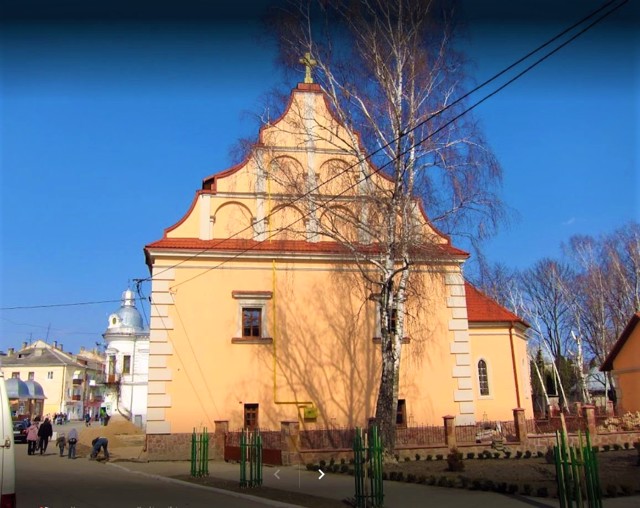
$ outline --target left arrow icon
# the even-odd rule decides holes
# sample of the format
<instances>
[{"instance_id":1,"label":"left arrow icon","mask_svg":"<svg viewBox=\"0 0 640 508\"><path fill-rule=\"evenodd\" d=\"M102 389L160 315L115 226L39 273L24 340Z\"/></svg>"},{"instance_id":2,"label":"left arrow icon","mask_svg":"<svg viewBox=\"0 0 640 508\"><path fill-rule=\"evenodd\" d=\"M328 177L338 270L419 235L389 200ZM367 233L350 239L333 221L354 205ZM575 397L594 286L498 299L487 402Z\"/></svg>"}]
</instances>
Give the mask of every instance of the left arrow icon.
<instances>
[{"instance_id":1,"label":"left arrow icon","mask_svg":"<svg viewBox=\"0 0 640 508\"><path fill-rule=\"evenodd\" d=\"M319 480L322 479L325 474L322 470L319 469L318 471L320 474L319 478L318 478Z\"/></svg>"},{"instance_id":2,"label":"left arrow icon","mask_svg":"<svg viewBox=\"0 0 640 508\"><path fill-rule=\"evenodd\" d=\"M274 474L274 475L279 481L280 477L278 475L279 471L280 472L279 468Z\"/></svg>"}]
</instances>

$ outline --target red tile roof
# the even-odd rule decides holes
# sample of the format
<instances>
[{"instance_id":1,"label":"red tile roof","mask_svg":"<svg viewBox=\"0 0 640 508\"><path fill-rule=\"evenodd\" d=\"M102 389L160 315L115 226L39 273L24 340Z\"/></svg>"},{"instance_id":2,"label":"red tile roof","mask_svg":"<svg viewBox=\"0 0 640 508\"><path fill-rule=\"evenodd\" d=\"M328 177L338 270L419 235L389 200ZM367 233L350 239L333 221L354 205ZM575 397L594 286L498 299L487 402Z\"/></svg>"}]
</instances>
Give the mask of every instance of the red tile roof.
<instances>
[{"instance_id":1,"label":"red tile roof","mask_svg":"<svg viewBox=\"0 0 640 508\"><path fill-rule=\"evenodd\" d=\"M465 289L467 305L468 322L518 322L528 327L529 326L524 320L508 310L467 282L465 282Z\"/></svg>"},{"instance_id":2,"label":"red tile roof","mask_svg":"<svg viewBox=\"0 0 640 508\"><path fill-rule=\"evenodd\" d=\"M259 241L248 239L222 239L202 240L194 238L164 238L147 245L144 249L163 249L174 250L178 249L218 252L241 252L245 251L272 252L343 254L349 252L348 248L337 242L310 242L302 240L273 240ZM467 257L468 253L449 244L439 244L431 254L459 256ZM364 245L358 246L358 251L364 253L376 253L376 245ZM423 253L427 253L435 247L431 246L424 249Z\"/></svg>"},{"instance_id":3,"label":"red tile roof","mask_svg":"<svg viewBox=\"0 0 640 508\"><path fill-rule=\"evenodd\" d=\"M609 371L613 370L613 362L634 330L640 320L640 312L636 312L632 317L611 350L600 368L600 371Z\"/></svg>"}]
</instances>

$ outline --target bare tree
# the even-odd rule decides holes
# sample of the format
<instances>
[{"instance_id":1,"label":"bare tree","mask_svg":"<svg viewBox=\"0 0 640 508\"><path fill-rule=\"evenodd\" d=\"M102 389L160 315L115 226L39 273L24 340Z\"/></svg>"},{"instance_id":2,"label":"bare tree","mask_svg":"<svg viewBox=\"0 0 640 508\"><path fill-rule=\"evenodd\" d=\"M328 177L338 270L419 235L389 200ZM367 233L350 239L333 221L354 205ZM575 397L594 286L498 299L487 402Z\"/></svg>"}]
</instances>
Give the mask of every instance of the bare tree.
<instances>
[{"instance_id":1,"label":"bare tree","mask_svg":"<svg viewBox=\"0 0 640 508\"><path fill-rule=\"evenodd\" d=\"M287 160L278 168L279 184L294 194L322 184L323 192L310 192L304 203L298 203L315 224L318 234L340 242L360 265L360 272L371 285L378 306L382 356L382 368L375 415L387 453L394 450L400 362L409 300L422 292L416 285L420 279L411 275L425 269L433 255L441 255L443 238L434 227L425 227L417 197L422 197L432 224L444 231L476 239L490 235L500 219L501 204L492 191L500 179L500 167L469 114L452 121L463 109L463 104L454 102L466 80L460 56L452 43L454 32L450 13L436 2L413 0L363 0L359 2L328 0L318 2L292 1L287 11L278 11L275 18L283 63L293 68L299 65L301 55L307 53L304 61L325 93L335 118L348 129L343 139L336 139L337 131L315 129L313 134L349 150L357 164L347 167L336 163L325 183L291 176L297 172L287 170ZM346 194L352 205L336 206ZM300 127L310 120L300 110ZM295 233L305 234L304 227Z\"/></svg>"}]
</instances>

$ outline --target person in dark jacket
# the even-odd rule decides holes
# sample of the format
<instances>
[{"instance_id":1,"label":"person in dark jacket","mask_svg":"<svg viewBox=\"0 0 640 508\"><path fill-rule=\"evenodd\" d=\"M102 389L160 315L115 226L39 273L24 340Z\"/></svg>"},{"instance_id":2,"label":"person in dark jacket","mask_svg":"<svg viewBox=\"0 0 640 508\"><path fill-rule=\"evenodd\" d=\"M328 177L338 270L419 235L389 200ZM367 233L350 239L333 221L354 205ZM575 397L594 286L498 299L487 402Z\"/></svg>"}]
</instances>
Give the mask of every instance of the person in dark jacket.
<instances>
[{"instance_id":1,"label":"person in dark jacket","mask_svg":"<svg viewBox=\"0 0 640 508\"><path fill-rule=\"evenodd\" d=\"M46 452L47 447L49 439L52 437L53 433L52 426L50 422L49 418L45 418L45 420L40 426L38 431L40 455Z\"/></svg>"}]
</instances>

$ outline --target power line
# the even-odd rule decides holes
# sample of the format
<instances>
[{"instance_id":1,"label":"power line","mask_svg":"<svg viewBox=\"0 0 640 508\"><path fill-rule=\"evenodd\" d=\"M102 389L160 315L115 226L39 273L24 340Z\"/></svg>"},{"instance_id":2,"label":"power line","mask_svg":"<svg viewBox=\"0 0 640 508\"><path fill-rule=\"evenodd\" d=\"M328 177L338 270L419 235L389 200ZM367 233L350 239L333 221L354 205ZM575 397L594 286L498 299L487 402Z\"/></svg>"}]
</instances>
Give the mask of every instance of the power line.
<instances>
[{"instance_id":1,"label":"power line","mask_svg":"<svg viewBox=\"0 0 640 508\"><path fill-rule=\"evenodd\" d=\"M75 306L80 306L101 304L110 303L119 303L121 300L104 300L100 301L90 301L69 303L51 304L41 305L23 306L5 307L1 307L0 310L4 311L9 310L35 309L46 308L64 307Z\"/></svg>"},{"instance_id":2,"label":"power line","mask_svg":"<svg viewBox=\"0 0 640 508\"><path fill-rule=\"evenodd\" d=\"M597 9L536 48L514 62L457 99L408 130L375 150L322 183L297 197L286 205L290 206L318 191L322 187L351 170L359 164L371 158L415 130L421 127L434 118L442 114L509 71L599 13L618 0L610 0ZM439 132L459 118L501 90L586 31L629 1L625 0L596 21L542 58L502 86L471 107L464 111L442 127L413 145L408 149L397 155L382 166L376 169L375 174L426 140ZM245 232L253 229L253 224L241 229L230 236L219 240L214 244L191 255L168 267L164 268L155 275L159 275L198 257L204 253L215 249L223 243L238 236ZM369 175L343 191L338 196L360 184L372 175ZM309 216L308 212L286 227L290 227ZM230 261L256 247L251 247L228 260ZM141 281L153 281L153 275ZM269 240L273 234L258 243L262 243ZM272 217L273 211L265 216L265 219ZM195 277L179 284L183 284ZM222 263L211 269L219 267Z\"/></svg>"},{"instance_id":3,"label":"power line","mask_svg":"<svg viewBox=\"0 0 640 508\"><path fill-rule=\"evenodd\" d=\"M490 98L498 93L580 36L614 12L629 1L625 0L624 1L598 18L590 24L564 42L528 66L505 83L457 115L442 126L416 142L411 146L375 170L375 174L409 152L456 121L461 117L471 111ZM216 265L205 270L173 286L172 289L176 288L212 271L229 262L256 248L255 244L220 262ZM369 175L351 185L338 194L325 201L327 204L333 201L369 178L372 175ZM287 229L308 217L311 212L308 212L282 229ZM215 245L187 259L191 259L207 251L212 249L229 239L223 239ZM267 238L256 243L261 244L267 241L282 231L274 232ZM504 74L504 70L480 86L484 86L495 79L498 76ZM422 122L423 123L443 112L446 108ZM172 268L186 261L185 259L179 263L166 269ZM539 48L528 54L531 55L541 49ZM599 8L594 14L600 12L603 8ZM540 47L547 47L549 41ZM517 64L513 64L508 68L512 68ZM457 99L454 104L462 99ZM587 17L587 19L593 16L593 14ZM523 62L522 58L517 62ZM463 97L469 96L470 92ZM557 35L554 39L558 39ZM608 5L614 2L609 2Z\"/></svg>"}]
</instances>

